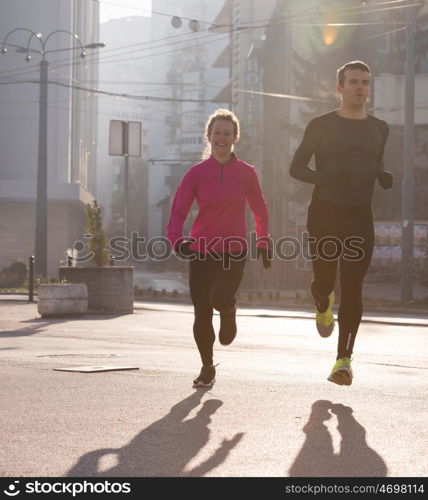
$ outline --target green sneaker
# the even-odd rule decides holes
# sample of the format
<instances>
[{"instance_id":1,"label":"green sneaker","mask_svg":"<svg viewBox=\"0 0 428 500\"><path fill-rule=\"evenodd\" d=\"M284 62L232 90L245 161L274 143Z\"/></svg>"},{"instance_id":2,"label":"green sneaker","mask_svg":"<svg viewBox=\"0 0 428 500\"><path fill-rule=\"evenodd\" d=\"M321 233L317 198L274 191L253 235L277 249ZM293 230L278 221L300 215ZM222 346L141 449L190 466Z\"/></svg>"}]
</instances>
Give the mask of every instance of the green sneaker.
<instances>
[{"instance_id":1,"label":"green sneaker","mask_svg":"<svg viewBox=\"0 0 428 500\"><path fill-rule=\"evenodd\" d=\"M334 292L331 292L328 297L328 306L326 311L321 313L316 308L316 324L319 335L324 338L329 337L332 333L334 329L335 325L334 317L332 311L332 305L333 307L335 297Z\"/></svg>"},{"instance_id":2,"label":"green sneaker","mask_svg":"<svg viewBox=\"0 0 428 500\"><path fill-rule=\"evenodd\" d=\"M351 358L345 357L336 361L328 378L326 379L329 381L335 383L339 385L352 385L353 373L351 366Z\"/></svg>"}]
</instances>

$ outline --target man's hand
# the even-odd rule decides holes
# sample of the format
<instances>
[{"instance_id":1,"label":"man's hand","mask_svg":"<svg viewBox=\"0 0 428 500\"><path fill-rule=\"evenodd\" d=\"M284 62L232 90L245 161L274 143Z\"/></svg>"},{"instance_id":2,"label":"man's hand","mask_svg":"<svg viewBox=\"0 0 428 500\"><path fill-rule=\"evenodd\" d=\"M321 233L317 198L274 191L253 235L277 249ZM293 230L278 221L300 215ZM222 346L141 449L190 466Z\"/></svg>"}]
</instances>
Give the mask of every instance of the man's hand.
<instances>
[{"instance_id":1,"label":"man's hand","mask_svg":"<svg viewBox=\"0 0 428 500\"><path fill-rule=\"evenodd\" d=\"M378 174L378 179L380 186L384 189L388 189L392 188L393 184L393 176L391 172L387 171L383 171Z\"/></svg>"},{"instance_id":2,"label":"man's hand","mask_svg":"<svg viewBox=\"0 0 428 500\"><path fill-rule=\"evenodd\" d=\"M260 259L261 257L264 269L267 269L271 267L272 253L270 249L263 247L257 247L257 258Z\"/></svg>"}]
</instances>

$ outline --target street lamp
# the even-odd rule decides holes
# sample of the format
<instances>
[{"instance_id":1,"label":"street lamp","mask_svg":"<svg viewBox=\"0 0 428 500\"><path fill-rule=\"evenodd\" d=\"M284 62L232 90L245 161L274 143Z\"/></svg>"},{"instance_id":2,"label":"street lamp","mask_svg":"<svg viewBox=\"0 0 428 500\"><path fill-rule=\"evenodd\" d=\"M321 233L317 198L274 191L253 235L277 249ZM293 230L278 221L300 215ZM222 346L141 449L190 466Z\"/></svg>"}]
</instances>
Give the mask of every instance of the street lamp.
<instances>
[{"instance_id":1,"label":"street lamp","mask_svg":"<svg viewBox=\"0 0 428 500\"><path fill-rule=\"evenodd\" d=\"M415 7L410 7L410 1L408 0L407 18L406 25L406 47L405 80L404 88L405 96L404 124L403 141L403 165L402 198L401 214L402 224L400 281L401 287L401 301L406 302L413 300L413 279L414 233L415 190L414 167L414 155L415 96L415 24L416 12Z\"/></svg>"},{"instance_id":2,"label":"street lamp","mask_svg":"<svg viewBox=\"0 0 428 500\"><path fill-rule=\"evenodd\" d=\"M10 31L5 37L2 43L2 47L0 51L3 55L7 53L6 44L8 37L13 33L17 31L25 31L30 33L26 47L17 47L17 52L24 52L26 55L25 59L28 63L31 59L30 52L40 54L42 58L39 64L40 68L39 91L39 125L38 148L37 186L36 209L35 244L35 265L36 273L43 276L47 276L47 127L48 105L48 71L49 63L45 56L50 53L68 50L81 49L80 57L83 59L86 55L85 48L90 49L101 48L106 45L101 42L92 43L84 46L80 40L79 36L67 30L56 30L52 32L44 39L40 32L35 32L27 28L19 27ZM68 33L79 46L69 47L63 49L54 49L47 51L46 48L47 43L52 36L58 33ZM30 48L33 37L40 41L41 50L37 50Z\"/></svg>"}]
</instances>

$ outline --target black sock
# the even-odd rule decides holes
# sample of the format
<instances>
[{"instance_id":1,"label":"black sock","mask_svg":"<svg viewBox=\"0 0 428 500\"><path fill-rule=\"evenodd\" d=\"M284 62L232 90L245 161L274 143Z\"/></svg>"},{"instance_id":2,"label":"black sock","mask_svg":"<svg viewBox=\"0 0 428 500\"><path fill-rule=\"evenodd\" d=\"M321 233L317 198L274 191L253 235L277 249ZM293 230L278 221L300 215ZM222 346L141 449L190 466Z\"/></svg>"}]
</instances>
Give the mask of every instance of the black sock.
<instances>
[{"instance_id":1,"label":"black sock","mask_svg":"<svg viewBox=\"0 0 428 500\"><path fill-rule=\"evenodd\" d=\"M327 309L329 304L329 300L328 296L323 297L319 295L319 294L314 285L314 281L311 284L311 292L314 299L317 310L321 313L325 312Z\"/></svg>"},{"instance_id":2,"label":"black sock","mask_svg":"<svg viewBox=\"0 0 428 500\"><path fill-rule=\"evenodd\" d=\"M327 310L329 302L328 297L324 299L322 299L320 300L315 302L316 307L318 311L318 312L323 313Z\"/></svg>"}]
</instances>

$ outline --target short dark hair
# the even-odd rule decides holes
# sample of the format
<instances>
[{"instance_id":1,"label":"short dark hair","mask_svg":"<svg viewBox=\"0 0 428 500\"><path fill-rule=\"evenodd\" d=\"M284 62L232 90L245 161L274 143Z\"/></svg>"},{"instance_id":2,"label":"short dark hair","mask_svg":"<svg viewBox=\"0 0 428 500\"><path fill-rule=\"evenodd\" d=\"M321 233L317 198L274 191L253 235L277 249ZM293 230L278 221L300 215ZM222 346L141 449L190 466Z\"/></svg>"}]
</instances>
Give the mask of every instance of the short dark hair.
<instances>
[{"instance_id":1,"label":"short dark hair","mask_svg":"<svg viewBox=\"0 0 428 500\"><path fill-rule=\"evenodd\" d=\"M357 69L368 72L370 76L370 67L365 63L361 61L350 61L338 69L337 70L337 81L338 85L343 86L345 78L345 71L349 69L352 70Z\"/></svg>"}]
</instances>

